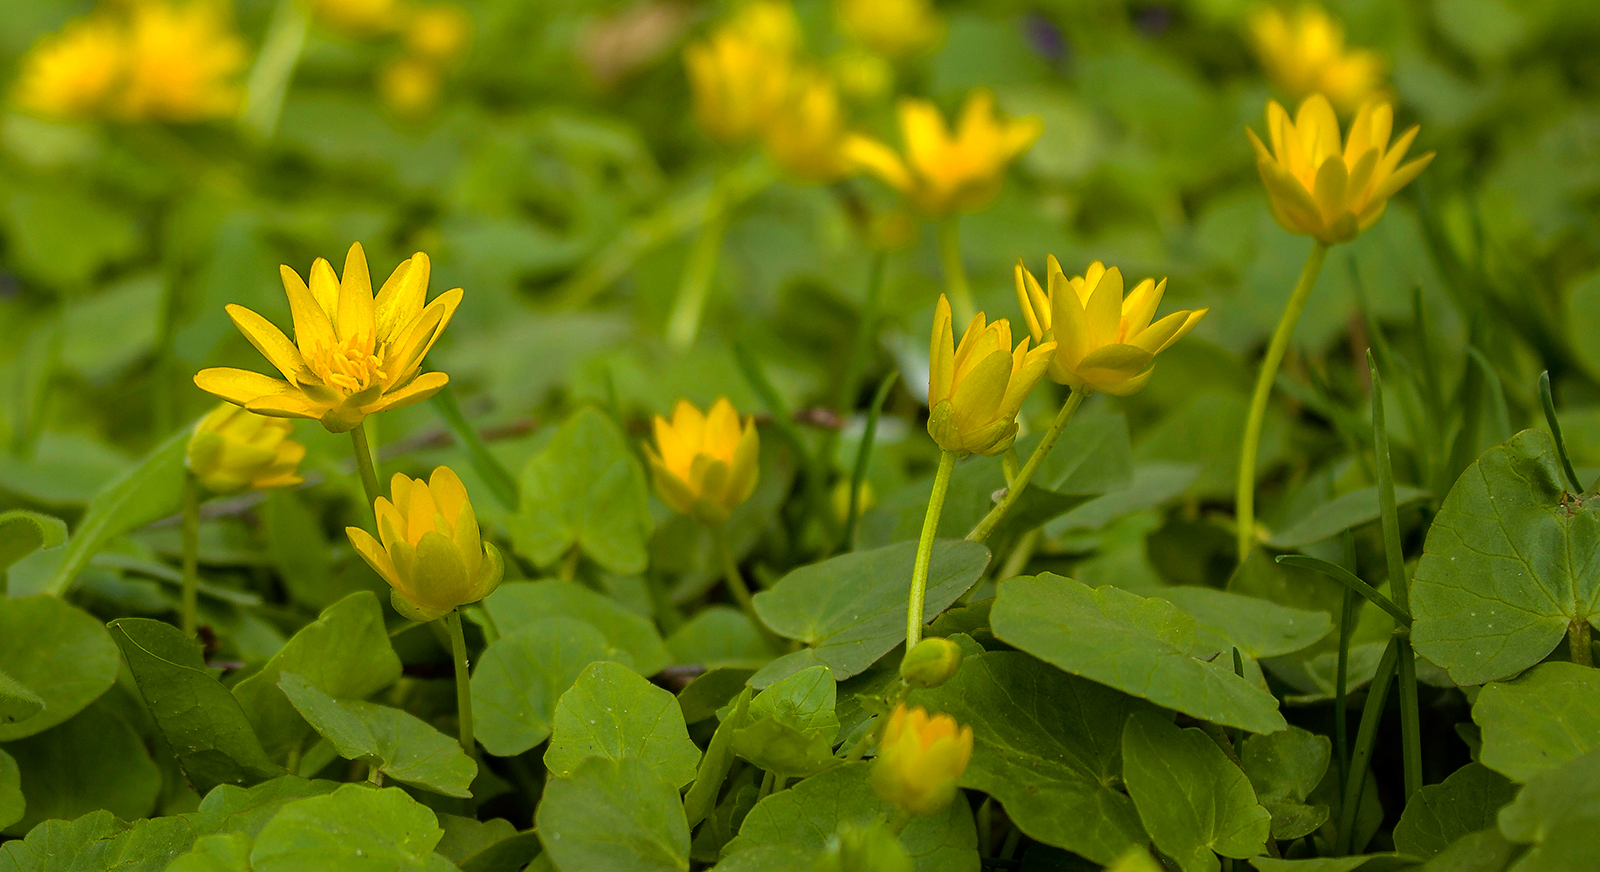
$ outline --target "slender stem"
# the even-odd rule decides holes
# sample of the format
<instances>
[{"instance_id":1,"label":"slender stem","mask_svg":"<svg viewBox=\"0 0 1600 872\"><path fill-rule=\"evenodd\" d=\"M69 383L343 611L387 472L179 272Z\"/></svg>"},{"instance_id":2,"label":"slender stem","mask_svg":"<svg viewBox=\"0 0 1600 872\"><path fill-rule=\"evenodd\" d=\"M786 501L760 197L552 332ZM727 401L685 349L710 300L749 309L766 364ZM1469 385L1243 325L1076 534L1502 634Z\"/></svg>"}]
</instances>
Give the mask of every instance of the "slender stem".
<instances>
[{"instance_id":1,"label":"slender stem","mask_svg":"<svg viewBox=\"0 0 1600 872\"><path fill-rule=\"evenodd\" d=\"M868 356L872 347L877 325L879 306L888 257L887 252L878 252L873 258L869 280L852 346L851 355L840 383L840 391L836 401L836 408L843 415L853 409Z\"/></svg>"},{"instance_id":2,"label":"slender stem","mask_svg":"<svg viewBox=\"0 0 1600 872\"><path fill-rule=\"evenodd\" d=\"M1072 416L1091 391L1084 388L1074 388L1040 442L1013 481L1007 488L1004 498L966 535L968 540L982 542L991 534L1018 500L1066 427Z\"/></svg>"},{"instance_id":3,"label":"slender stem","mask_svg":"<svg viewBox=\"0 0 1600 872\"><path fill-rule=\"evenodd\" d=\"M581 550L576 543L567 550L562 559L558 571L558 578L562 581L571 582L575 580L581 556Z\"/></svg>"},{"instance_id":4,"label":"slender stem","mask_svg":"<svg viewBox=\"0 0 1600 872\"><path fill-rule=\"evenodd\" d=\"M845 762L856 762L862 759L867 751L874 745L882 720L876 720L850 748L845 758Z\"/></svg>"},{"instance_id":5,"label":"slender stem","mask_svg":"<svg viewBox=\"0 0 1600 872\"><path fill-rule=\"evenodd\" d=\"M970 290L961 253L959 222L959 215L951 215L939 223L938 234L939 247L947 289L947 294L951 301L954 321L959 325L965 325L974 318L976 311Z\"/></svg>"},{"instance_id":6,"label":"slender stem","mask_svg":"<svg viewBox=\"0 0 1600 872\"><path fill-rule=\"evenodd\" d=\"M369 512L375 511L375 503L381 492L366 428L366 423L364 420L351 431L355 459L366 497L366 501Z\"/></svg>"},{"instance_id":7,"label":"slender stem","mask_svg":"<svg viewBox=\"0 0 1600 872\"><path fill-rule=\"evenodd\" d=\"M866 479L867 470L883 406L898 376L898 371L891 371L880 384L870 406L851 473L849 498L839 551L854 549L861 506L861 492Z\"/></svg>"},{"instance_id":8,"label":"slender stem","mask_svg":"<svg viewBox=\"0 0 1600 872\"><path fill-rule=\"evenodd\" d=\"M727 224L727 195L723 172L719 169L713 182L713 190L707 203L701 231L690 252L683 271L674 304L668 319L667 338L670 345L677 350L685 349L693 344L700 328L704 310L715 275Z\"/></svg>"},{"instance_id":9,"label":"slender stem","mask_svg":"<svg viewBox=\"0 0 1600 872\"><path fill-rule=\"evenodd\" d=\"M1262 426L1272 387L1295 328L1318 278L1329 247L1320 241L1314 243L1278 324L1272 336L1255 385L1243 435L1236 496L1238 558L1241 565L1253 547L1255 536L1254 495L1256 464Z\"/></svg>"},{"instance_id":10,"label":"slender stem","mask_svg":"<svg viewBox=\"0 0 1600 872\"><path fill-rule=\"evenodd\" d=\"M1576 664L1587 666L1593 666L1593 658L1591 644L1591 630L1590 625L1586 620L1576 619L1569 624L1569 660Z\"/></svg>"},{"instance_id":11,"label":"slender stem","mask_svg":"<svg viewBox=\"0 0 1600 872\"><path fill-rule=\"evenodd\" d=\"M181 525L182 551L181 626L186 636L193 637L197 634L198 542L200 487L197 477L191 472L185 471L184 478Z\"/></svg>"},{"instance_id":12,"label":"slender stem","mask_svg":"<svg viewBox=\"0 0 1600 872\"><path fill-rule=\"evenodd\" d=\"M458 708L459 736L460 744L469 757L476 759L470 687L469 663L459 607L448 613L444 619L452 650Z\"/></svg>"},{"instance_id":13,"label":"slender stem","mask_svg":"<svg viewBox=\"0 0 1600 872\"><path fill-rule=\"evenodd\" d=\"M737 565L728 542L726 523L711 526L710 530L717 559L721 567L729 591L752 624L770 643L781 649L784 641L771 631L760 618L756 611L750 591Z\"/></svg>"},{"instance_id":14,"label":"slender stem","mask_svg":"<svg viewBox=\"0 0 1600 872\"><path fill-rule=\"evenodd\" d=\"M1040 537L1040 530L1036 528L1020 536L1000 570L993 578L996 582L1015 577L1021 574L1034 554Z\"/></svg>"},{"instance_id":15,"label":"slender stem","mask_svg":"<svg viewBox=\"0 0 1600 872\"><path fill-rule=\"evenodd\" d=\"M992 796L986 796L978 811L976 816L979 850L981 856L989 856L992 846L993 800Z\"/></svg>"},{"instance_id":16,"label":"slender stem","mask_svg":"<svg viewBox=\"0 0 1600 872\"><path fill-rule=\"evenodd\" d=\"M757 802L771 794L776 781L776 776L772 771L768 770L764 774L758 791Z\"/></svg>"},{"instance_id":17,"label":"slender stem","mask_svg":"<svg viewBox=\"0 0 1600 872\"><path fill-rule=\"evenodd\" d=\"M301 0L279 0L270 20L262 48L247 80L246 95L238 117L241 126L262 139L271 139L279 121L290 80L301 56L310 22L309 6Z\"/></svg>"},{"instance_id":18,"label":"slender stem","mask_svg":"<svg viewBox=\"0 0 1600 872\"><path fill-rule=\"evenodd\" d=\"M947 493L956 457L953 452L945 450L941 454L919 541L915 565L908 598L906 648L908 652L920 642L924 620L925 597L933 546L936 538L939 519Z\"/></svg>"},{"instance_id":19,"label":"slender stem","mask_svg":"<svg viewBox=\"0 0 1600 872\"><path fill-rule=\"evenodd\" d=\"M1356 602L1356 592L1347 587L1344 591L1340 622L1335 687L1334 711L1335 715L1334 732L1339 768L1339 784L1342 790L1347 781L1350 768L1350 753L1348 731L1348 698L1347 694L1349 667L1349 652ZM1341 801L1346 800L1345 796L1341 793Z\"/></svg>"},{"instance_id":20,"label":"slender stem","mask_svg":"<svg viewBox=\"0 0 1600 872\"><path fill-rule=\"evenodd\" d=\"M1347 855L1356 849L1353 831L1378 727L1399 656L1400 640L1393 637L1383 653L1371 683L1364 705L1340 811L1340 823L1337 835L1340 848L1338 854Z\"/></svg>"},{"instance_id":21,"label":"slender stem","mask_svg":"<svg viewBox=\"0 0 1600 872\"><path fill-rule=\"evenodd\" d=\"M1015 822L1011 822L1007 836L1001 850L1001 859L1008 861L1013 859L1019 846L1022 833L1020 829L1016 826Z\"/></svg>"}]
</instances>

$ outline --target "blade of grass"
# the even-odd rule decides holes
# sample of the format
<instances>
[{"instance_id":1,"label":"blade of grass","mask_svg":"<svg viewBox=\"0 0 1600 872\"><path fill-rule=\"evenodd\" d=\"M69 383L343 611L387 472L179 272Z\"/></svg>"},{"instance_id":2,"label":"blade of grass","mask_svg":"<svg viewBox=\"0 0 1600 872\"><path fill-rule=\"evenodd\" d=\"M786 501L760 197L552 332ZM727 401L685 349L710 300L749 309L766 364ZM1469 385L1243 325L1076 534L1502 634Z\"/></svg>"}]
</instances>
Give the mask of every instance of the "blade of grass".
<instances>
[{"instance_id":1,"label":"blade of grass","mask_svg":"<svg viewBox=\"0 0 1600 872\"><path fill-rule=\"evenodd\" d=\"M1400 642L1398 637L1391 639L1382 656L1369 688L1358 729L1340 812L1337 854L1344 856L1359 850L1354 844L1354 825L1375 741L1377 728L1386 703L1389 686L1395 672Z\"/></svg>"},{"instance_id":2,"label":"blade of grass","mask_svg":"<svg viewBox=\"0 0 1600 872\"><path fill-rule=\"evenodd\" d=\"M1389 598L1341 566L1321 559L1305 555L1280 555L1275 559L1280 564L1313 570L1321 573L1343 584L1350 590L1359 594L1394 617L1399 624L1405 627L1410 627L1411 619L1408 613L1401 609Z\"/></svg>"},{"instance_id":3,"label":"blade of grass","mask_svg":"<svg viewBox=\"0 0 1600 872\"><path fill-rule=\"evenodd\" d=\"M846 551L854 548L860 512L860 495L883 406L898 377L898 371L891 371L880 383L871 404L853 465L847 511L839 551Z\"/></svg>"},{"instance_id":4,"label":"blade of grass","mask_svg":"<svg viewBox=\"0 0 1600 872\"><path fill-rule=\"evenodd\" d=\"M473 467L483 479L498 501L509 511L516 511L519 504L519 486L517 480L491 452L476 431L466 419L450 387L446 386L432 397L431 401L446 424L466 449Z\"/></svg>"},{"instance_id":5,"label":"blade of grass","mask_svg":"<svg viewBox=\"0 0 1600 872\"><path fill-rule=\"evenodd\" d=\"M1555 411L1551 389L1549 372L1545 371L1540 375L1539 386L1540 398L1544 414L1551 433L1568 482L1575 492L1581 494L1583 490L1568 456L1559 422Z\"/></svg>"},{"instance_id":6,"label":"blade of grass","mask_svg":"<svg viewBox=\"0 0 1600 872\"><path fill-rule=\"evenodd\" d=\"M1341 807L1346 798L1344 791L1350 770L1350 752L1348 730L1348 701L1349 649L1356 609L1357 589L1347 586L1344 591L1341 605L1335 687L1335 721L1334 730L1338 756ZM1348 528L1343 535L1344 559L1353 578L1357 563L1353 534Z\"/></svg>"}]
</instances>

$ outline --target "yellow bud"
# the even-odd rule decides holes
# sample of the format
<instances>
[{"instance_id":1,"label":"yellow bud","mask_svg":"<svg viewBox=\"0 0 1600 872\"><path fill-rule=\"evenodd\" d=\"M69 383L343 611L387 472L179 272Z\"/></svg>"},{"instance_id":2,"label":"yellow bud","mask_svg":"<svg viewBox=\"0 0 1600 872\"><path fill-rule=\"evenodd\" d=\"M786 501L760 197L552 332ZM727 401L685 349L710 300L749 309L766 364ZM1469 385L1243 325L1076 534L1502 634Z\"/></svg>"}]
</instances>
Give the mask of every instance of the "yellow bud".
<instances>
[{"instance_id":1,"label":"yellow bud","mask_svg":"<svg viewBox=\"0 0 1600 872\"><path fill-rule=\"evenodd\" d=\"M747 4L738 16L703 40L690 45L683 51L697 119L708 135L725 144L737 144L757 137L783 108L792 93L793 55L800 35L793 9L788 3L760 0Z\"/></svg>"},{"instance_id":2,"label":"yellow bud","mask_svg":"<svg viewBox=\"0 0 1600 872\"><path fill-rule=\"evenodd\" d=\"M1262 5L1248 20L1250 40L1265 71L1278 87L1297 99L1316 93L1324 94L1343 111L1350 112L1383 95L1384 61L1375 51L1346 47L1344 30L1337 21L1316 4L1306 2L1292 12L1270 5Z\"/></svg>"},{"instance_id":3,"label":"yellow bud","mask_svg":"<svg viewBox=\"0 0 1600 872\"><path fill-rule=\"evenodd\" d=\"M472 39L473 23L468 14L459 6L446 3L425 6L414 9L407 18L404 31L404 42L409 52L415 57L443 65L454 62L465 52Z\"/></svg>"},{"instance_id":4,"label":"yellow bud","mask_svg":"<svg viewBox=\"0 0 1600 872\"><path fill-rule=\"evenodd\" d=\"M1003 318L988 324L980 311L965 332L958 348L953 342L951 306L942 294L936 308L930 353L929 409L928 431L940 448L962 455L976 453L993 456L1006 450L1014 441L1018 428L1014 420L1024 400L1041 378L1056 346L1048 341L1029 351L1026 336L1013 350L1009 322Z\"/></svg>"},{"instance_id":5,"label":"yellow bud","mask_svg":"<svg viewBox=\"0 0 1600 872\"><path fill-rule=\"evenodd\" d=\"M875 792L883 801L897 805L913 815L927 816L939 813L954 799L959 779L971 759L972 731L947 715L930 715L921 708L907 708L902 702L894 711L885 725L870 779Z\"/></svg>"},{"instance_id":6,"label":"yellow bud","mask_svg":"<svg viewBox=\"0 0 1600 872\"><path fill-rule=\"evenodd\" d=\"M841 479L833 488L831 494L831 504L835 517L842 523L848 519L851 488L849 479ZM864 513L876 504L876 493L870 481L863 480L856 494L858 515Z\"/></svg>"},{"instance_id":7,"label":"yellow bud","mask_svg":"<svg viewBox=\"0 0 1600 872\"><path fill-rule=\"evenodd\" d=\"M844 176L848 169L842 150L845 134L845 121L836 87L827 77L812 73L795 76L790 96L781 111L775 113L764 129L764 140L768 154L797 181L815 183L832 182Z\"/></svg>"},{"instance_id":8,"label":"yellow bud","mask_svg":"<svg viewBox=\"0 0 1600 872\"><path fill-rule=\"evenodd\" d=\"M387 64L380 70L377 82L377 90L385 106L398 115L410 118L421 116L432 110L437 103L441 87L441 75L432 63L412 58L401 58Z\"/></svg>"},{"instance_id":9,"label":"yellow bud","mask_svg":"<svg viewBox=\"0 0 1600 872\"><path fill-rule=\"evenodd\" d=\"M656 491L667 507L709 526L725 522L732 510L749 498L756 486L759 462L759 438L753 419L741 421L736 410L726 398L719 398L705 415L688 400L678 400L671 422L659 416L654 419L655 446L644 445Z\"/></svg>"},{"instance_id":10,"label":"yellow bud","mask_svg":"<svg viewBox=\"0 0 1600 872\"><path fill-rule=\"evenodd\" d=\"M1067 279L1054 256L1047 257L1047 287L1043 287L1019 260L1014 269L1017 297L1030 331L1036 341L1055 340L1055 350L1047 371L1052 380L1064 385L1123 396L1139 391L1151 376L1154 358L1192 330L1209 309L1177 311L1151 324L1166 288L1166 280L1145 279L1126 295L1120 269L1093 262L1084 275Z\"/></svg>"},{"instance_id":11,"label":"yellow bud","mask_svg":"<svg viewBox=\"0 0 1600 872\"><path fill-rule=\"evenodd\" d=\"M358 554L392 587L391 599L397 611L414 621L432 621L460 606L482 600L496 589L503 575L503 559L494 544L482 541L476 517L463 484L452 470L440 465L426 482L399 474L392 477L390 498L378 497L374 507L380 539L355 526L345 529Z\"/></svg>"},{"instance_id":12,"label":"yellow bud","mask_svg":"<svg viewBox=\"0 0 1600 872\"><path fill-rule=\"evenodd\" d=\"M947 638L929 637L923 639L904 656L900 668L901 678L913 688L927 688L938 687L950 680L958 671L963 659L963 652L959 645Z\"/></svg>"},{"instance_id":13,"label":"yellow bud","mask_svg":"<svg viewBox=\"0 0 1600 872\"><path fill-rule=\"evenodd\" d=\"M838 0L837 13L844 30L871 50L891 58L900 58L926 50L938 42L943 35L943 23L928 0Z\"/></svg>"},{"instance_id":14,"label":"yellow bud","mask_svg":"<svg viewBox=\"0 0 1600 872\"><path fill-rule=\"evenodd\" d=\"M288 420L257 415L231 403L222 403L197 424L187 447L186 466L209 492L220 495L298 485L305 480L295 470L307 451L303 444L288 438L293 432L293 424Z\"/></svg>"}]
</instances>

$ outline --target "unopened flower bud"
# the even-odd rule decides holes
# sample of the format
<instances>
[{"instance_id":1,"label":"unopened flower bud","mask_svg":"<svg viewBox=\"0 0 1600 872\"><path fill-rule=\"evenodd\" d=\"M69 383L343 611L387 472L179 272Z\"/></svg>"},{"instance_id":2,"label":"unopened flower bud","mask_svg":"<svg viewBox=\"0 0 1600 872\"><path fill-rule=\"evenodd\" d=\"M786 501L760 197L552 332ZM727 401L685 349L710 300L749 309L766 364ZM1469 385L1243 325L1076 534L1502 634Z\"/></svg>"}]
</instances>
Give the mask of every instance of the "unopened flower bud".
<instances>
[{"instance_id":1,"label":"unopened flower bud","mask_svg":"<svg viewBox=\"0 0 1600 872\"><path fill-rule=\"evenodd\" d=\"M964 655L959 645L946 638L931 637L922 639L903 659L900 668L901 677L909 685L915 688L927 688L938 687L951 679L959 669Z\"/></svg>"}]
</instances>

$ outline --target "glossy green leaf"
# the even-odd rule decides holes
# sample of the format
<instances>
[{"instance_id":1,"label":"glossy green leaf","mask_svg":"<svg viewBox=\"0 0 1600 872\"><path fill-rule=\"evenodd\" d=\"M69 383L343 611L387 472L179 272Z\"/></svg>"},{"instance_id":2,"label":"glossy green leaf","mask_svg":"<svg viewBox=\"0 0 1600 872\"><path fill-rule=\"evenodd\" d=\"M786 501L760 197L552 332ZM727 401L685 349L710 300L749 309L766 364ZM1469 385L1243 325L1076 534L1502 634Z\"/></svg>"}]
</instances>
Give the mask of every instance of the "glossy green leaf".
<instances>
[{"instance_id":1,"label":"glossy green leaf","mask_svg":"<svg viewBox=\"0 0 1600 872\"><path fill-rule=\"evenodd\" d=\"M221 833L202 836L196 839L188 852L174 859L173 863L167 867L167 872L251 872L249 865L249 856L253 841L251 837L241 833Z\"/></svg>"},{"instance_id":2,"label":"glossy green leaf","mask_svg":"<svg viewBox=\"0 0 1600 872\"><path fill-rule=\"evenodd\" d=\"M753 720L769 717L789 725L803 732L819 734L831 743L839 731L839 721L835 712L837 685L827 667L817 666L804 670L774 683L756 695L749 707L749 716Z\"/></svg>"},{"instance_id":3,"label":"glossy green leaf","mask_svg":"<svg viewBox=\"0 0 1600 872\"><path fill-rule=\"evenodd\" d=\"M741 667L754 671L773 659L776 653L744 613L736 608L714 605L697 613L671 634L665 642L674 663L700 665L710 669L721 667Z\"/></svg>"},{"instance_id":4,"label":"glossy green leaf","mask_svg":"<svg viewBox=\"0 0 1600 872\"><path fill-rule=\"evenodd\" d=\"M756 696L749 706L746 719L732 731L732 748L735 753L760 768L784 777L806 777L831 767L839 761L833 756L833 744L840 726L835 710L837 685L826 666L816 665L774 682Z\"/></svg>"},{"instance_id":5,"label":"glossy green leaf","mask_svg":"<svg viewBox=\"0 0 1600 872\"><path fill-rule=\"evenodd\" d=\"M7 725L30 719L41 712L45 705L44 700L31 690L17 682L5 673L0 672L0 725Z\"/></svg>"},{"instance_id":6,"label":"glossy green leaf","mask_svg":"<svg viewBox=\"0 0 1600 872\"><path fill-rule=\"evenodd\" d=\"M26 802L21 786L19 769L14 758L4 750L0 750L0 830L8 828L23 818L26 810Z\"/></svg>"},{"instance_id":7,"label":"glossy green leaf","mask_svg":"<svg viewBox=\"0 0 1600 872\"><path fill-rule=\"evenodd\" d=\"M1312 858L1287 860L1264 857L1256 857L1249 860L1259 872L1358 872L1400 872L1415 868L1414 859L1391 853L1359 856Z\"/></svg>"},{"instance_id":8,"label":"glossy green leaf","mask_svg":"<svg viewBox=\"0 0 1600 872\"><path fill-rule=\"evenodd\" d=\"M1498 811L1516 796L1516 786L1504 777L1477 763L1469 763L1451 774L1441 783L1422 787L1407 803L1393 833L1395 848L1400 853L1421 858L1431 858L1446 850L1451 844L1474 832L1496 827Z\"/></svg>"},{"instance_id":9,"label":"glossy green leaf","mask_svg":"<svg viewBox=\"0 0 1600 872\"><path fill-rule=\"evenodd\" d=\"M1274 549L1287 550L1299 548L1336 536L1345 530L1378 520L1380 513L1377 486L1369 486L1344 493L1313 508L1283 529L1273 533L1266 543ZM1428 497L1427 491L1398 485L1395 489L1396 505L1403 506Z\"/></svg>"},{"instance_id":10,"label":"glossy green leaf","mask_svg":"<svg viewBox=\"0 0 1600 872\"><path fill-rule=\"evenodd\" d=\"M549 747L544 756L545 765L558 777L570 776L587 758L598 757L614 760L642 759L664 782L678 789L695 778L701 752L688 737L681 711L673 694L653 685L624 665L609 660L590 664L557 703Z\"/></svg>"},{"instance_id":11,"label":"glossy green leaf","mask_svg":"<svg viewBox=\"0 0 1600 872\"><path fill-rule=\"evenodd\" d=\"M693 724L711 717L736 697L746 686L748 680L754 673L753 669L734 667L718 667L709 670L694 679L678 695L679 704L684 713L686 723Z\"/></svg>"},{"instance_id":12,"label":"glossy green leaf","mask_svg":"<svg viewBox=\"0 0 1600 872\"><path fill-rule=\"evenodd\" d=\"M1307 804L1307 799L1326 775L1330 763L1332 744L1330 739L1291 725L1288 729L1267 735L1253 735L1246 738L1239 750L1239 756L1259 802L1272 816L1271 832L1274 839L1293 839L1302 837L1318 829L1329 818L1330 809L1324 804Z\"/></svg>"},{"instance_id":13,"label":"glossy green leaf","mask_svg":"<svg viewBox=\"0 0 1600 872\"><path fill-rule=\"evenodd\" d=\"M66 539L66 526L60 519L30 511L17 509L0 513L0 575L19 559L41 548L51 548L61 545Z\"/></svg>"},{"instance_id":14,"label":"glossy green leaf","mask_svg":"<svg viewBox=\"0 0 1600 872\"><path fill-rule=\"evenodd\" d=\"M502 584L484 603L487 615L502 635L508 635L537 620L562 617L584 621L602 633L611 646L628 652L633 666L643 675L653 675L673 662L653 623L643 616L622 608L617 602L576 583L552 580L540 582L514 582Z\"/></svg>"},{"instance_id":15,"label":"glossy green leaf","mask_svg":"<svg viewBox=\"0 0 1600 872\"><path fill-rule=\"evenodd\" d=\"M1419 872L1506 872L1512 860L1522 849L1506 840L1498 830L1491 828L1469 834L1458 839L1418 868Z\"/></svg>"},{"instance_id":16,"label":"glossy green leaf","mask_svg":"<svg viewBox=\"0 0 1600 872\"><path fill-rule=\"evenodd\" d=\"M0 692L0 742L28 736L66 721L107 690L115 680L119 660L115 644L100 621L61 600L46 595L0 600L0 671L24 691ZM30 695L43 704L35 709ZM32 708L33 714L23 717Z\"/></svg>"},{"instance_id":17,"label":"glossy green leaf","mask_svg":"<svg viewBox=\"0 0 1600 872\"><path fill-rule=\"evenodd\" d=\"M1600 750L1595 750L1575 758L1562 767L1545 771L1533 776L1511 802L1499 810L1496 818L1500 832L1510 841L1521 844L1539 844L1544 842L1557 827L1566 822L1578 820L1600 821Z\"/></svg>"},{"instance_id":18,"label":"glossy green leaf","mask_svg":"<svg viewBox=\"0 0 1600 872\"><path fill-rule=\"evenodd\" d=\"M591 663L602 660L628 660L628 654L608 645L606 637L587 623L566 617L554 617L513 625L520 629L496 640L483 652L472 673L471 684L477 738L492 755L511 756L527 751L549 737L559 698Z\"/></svg>"},{"instance_id":19,"label":"glossy green leaf","mask_svg":"<svg viewBox=\"0 0 1600 872\"><path fill-rule=\"evenodd\" d=\"M26 810L7 832L18 836L42 821L53 818L75 818L98 809L108 809L121 818L132 820L151 813L161 788L161 774L137 731L110 705L100 700L55 728L6 745L17 766L22 796L26 798Z\"/></svg>"},{"instance_id":20,"label":"glossy green leaf","mask_svg":"<svg viewBox=\"0 0 1600 872\"><path fill-rule=\"evenodd\" d=\"M1257 659L1281 656L1302 650L1327 636L1334 627L1329 613L1292 608L1261 599L1203 587L1175 586L1159 590L1159 595L1203 623L1222 630L1243 655Z\"/></svg>"},{"instance_id":21,"label":"glossy green leaf","mask_svg":"<svg viewBox=\"0 0 1600 872\"><path fill-rule=\"evenodd\" d=\"M1489 683L1479 694L1471 715L1481 731L1482 745L1478 762L1518 782L1525 782L1541 771L1559 768L1600 745L1600 670L1559 661L1541 664L1513 681Z\"/></svg>"},{"instance_id":22,"label":"glossy green leaf","mask_svg":"<svg viewBox=\"0 0 1600 872\"><path fill-rule=\"evenodd\" d=\"M547 782L535 817L535 826L557 870L625 870L629 872L686 872L689 868L690 833L676 787L662 778L659 768L646 759L590 757L581 761L568 775L553 777Z\"/></svg>"},{"instance_id":23,"label":"glossy green leaf","mask_svg":"<svg viewBox=\"0 0 1600 872\"><path fill-rule=\"evenodd\" d=\"M397 788L376 788L363 784L347 784L331 793L287 802L257 835L250 854L251 872L445 872L454 868L452 863L432 851L443 835L433 812Z\"/></svg>"},{"instance_id":24,"label":"glossy green leaf","mask_svg":"<svg viewBox=\"0 0 1600 872\"><path fill-rule=\"evenodd\" d=\"M495 818L485 821L453 814L436 813L443 835L434 851L455 863L495 843L516 835L517 831L515 826L503 818Z\"/></svg>"},{"instance_id":25,"label":"glossy green leaf","mask_svg":"<svg viewBox=\"0 0 1600 872\"><path fill-rule=\"evenodd\" d=\"M713 811L719 794L735 760L732 748L733 733L747 722L752 691L746 686L732 704L732 709L718 725L700 761L694 782L685 793L683 800L686 818L691 828L696 826Z\"/></svg>"},{"instance_id":26,"label":"glossy green leaf","mask_svg":"<svg viewBox=\"0 0 1600 872\"><path fill-rule=\"evenodd\" d=\"M285 775L248 787L225 784L219 785L206 794L199 804L198 811L216 821L216 831L224 833L239 833L253 839L267 823L285 804L300 799L331 793L340 786L337 782L307 779L291 775Z\"/></svg>"},{"instance_id":27,"label":"glossy green leaf","mask_svg":"<svg viewBox=\"0 0 1600 872\"><path fill-rule=\"evenodd\" d=\"M542 844L536 831L531 829L520 832L488 845L458 860L457 865L464 872L539 872L537 859L542 857Z\"/></svg>"},{"instance_id":28,"label":"glossy green leaf","mask_svg":"<svg viewBox=\"0 0 1600 872\"><path fill-rule=\"evenodd\" d=\"M129 825L119 820L109 811L101 810L86 814L74 820L49 820L32 829L24 839L12 840L0 845L0 872L71 872L106 868L117 859L111 852L116 837L127 830Z\"/></svg>"}]
</instances>

